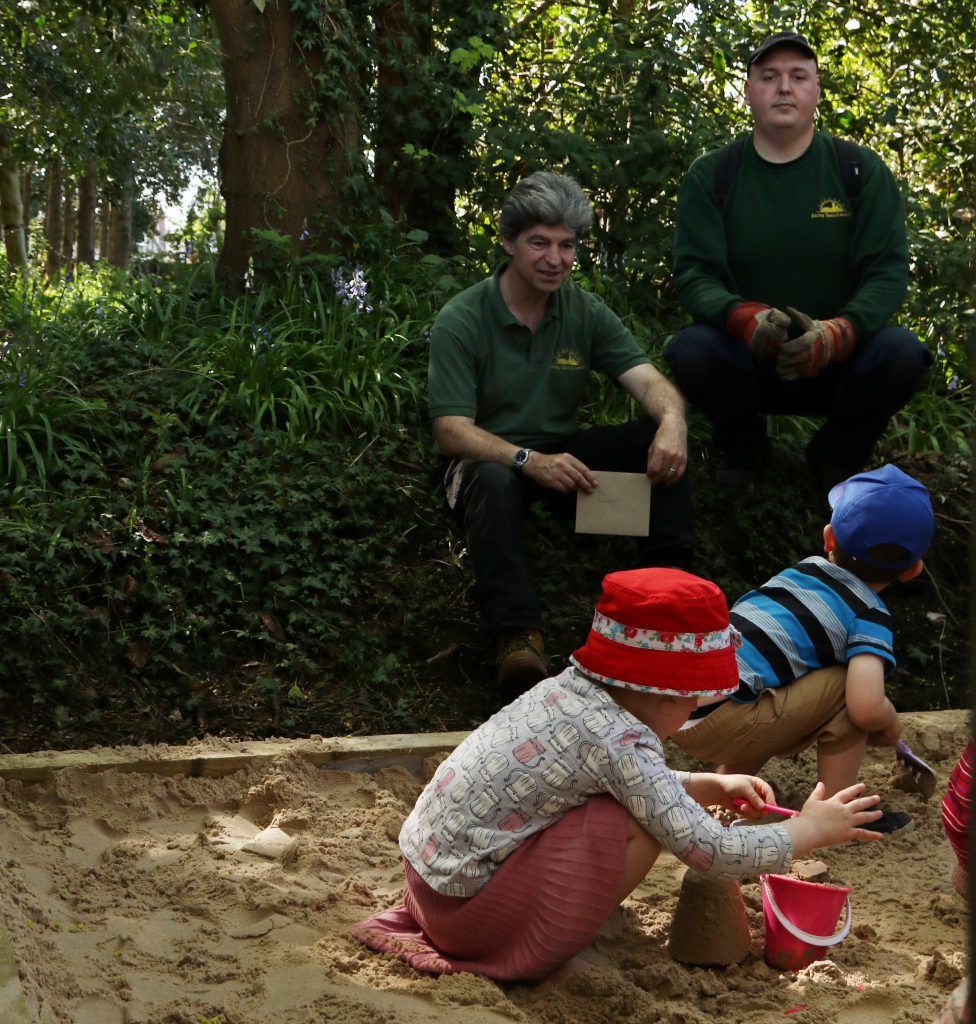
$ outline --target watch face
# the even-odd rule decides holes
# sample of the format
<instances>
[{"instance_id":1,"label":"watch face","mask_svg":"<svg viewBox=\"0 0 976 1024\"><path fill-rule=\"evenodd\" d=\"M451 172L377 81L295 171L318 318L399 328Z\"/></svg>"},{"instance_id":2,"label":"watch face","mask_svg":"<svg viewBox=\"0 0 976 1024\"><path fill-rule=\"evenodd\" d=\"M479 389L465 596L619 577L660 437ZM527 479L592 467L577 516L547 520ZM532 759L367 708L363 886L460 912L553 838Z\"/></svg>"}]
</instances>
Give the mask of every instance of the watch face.
<instances>
[{"instance_id":1,"label":"watch face","mask_svg":"<svg viewBox=\"0 0 976 1024\"><path fill-rule=\"evenodd\" d=\"M513 457L513 464L515 468L522 469L527 461L530 454L528 450L523 448L518 450Z\"/></svg>"}]
</instances>

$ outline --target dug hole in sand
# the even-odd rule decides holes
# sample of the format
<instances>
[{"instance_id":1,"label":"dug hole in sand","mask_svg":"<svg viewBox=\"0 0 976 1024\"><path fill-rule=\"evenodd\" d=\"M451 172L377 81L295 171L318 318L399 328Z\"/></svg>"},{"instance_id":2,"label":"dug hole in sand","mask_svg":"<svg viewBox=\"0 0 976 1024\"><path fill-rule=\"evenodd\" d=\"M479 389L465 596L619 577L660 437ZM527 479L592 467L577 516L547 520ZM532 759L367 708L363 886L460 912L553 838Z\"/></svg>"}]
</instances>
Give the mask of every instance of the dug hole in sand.
<instances>
[{"instance_id":1,"label":"dug hole in sand","mask_svg":"<svg viewBox=\"0 0 976 1024\"><path fill-rule=\"evenodd\" d=\"M499 984L467 974L439 977L417 973L390 956L374 954L348 936L351 925L400 901L403 879L396 839L402 822L441 755L386 758L371 771L353 762L321 762L322 740L282 743L280 754L249 759L248 745L206 741L189 748L146 747L111 752L122 766L105 768L105 751L90 754L103 770L82 766L25 772L6 770L13 758L0 758L0 908L7 938L0 927L0 1019L6 1024L316 1024L402 1024L520 1022L531 1024L648 1024L759 1024L787 1019L805 1024L929 1024L966 970L966 906L949 881L956 860L941 828L941 801L949 774L967 739L968 712L950 711L904 715L906 741L939 775L932 799L891 788L896 766L891 748L869 749L861 776L889 807L906 809L917 819L915 831L897 840L824 849L795 867L804 877L854 887L852 933L825 958L792 975L764 963L762 898L757 877L740 884L752 947L741 961L719 969L681 963L667 949L685 867L668 854L606 923L592 946L559 981L545 985ZM798 807L815 782L813 754L771 761L765 772L781 805ZM221 777L193 777L211 755L242 753ZM175 757L187 774L154 774L144 769ZM668 744L672 766L698 768Z\"/></svg>"}]
</instances>

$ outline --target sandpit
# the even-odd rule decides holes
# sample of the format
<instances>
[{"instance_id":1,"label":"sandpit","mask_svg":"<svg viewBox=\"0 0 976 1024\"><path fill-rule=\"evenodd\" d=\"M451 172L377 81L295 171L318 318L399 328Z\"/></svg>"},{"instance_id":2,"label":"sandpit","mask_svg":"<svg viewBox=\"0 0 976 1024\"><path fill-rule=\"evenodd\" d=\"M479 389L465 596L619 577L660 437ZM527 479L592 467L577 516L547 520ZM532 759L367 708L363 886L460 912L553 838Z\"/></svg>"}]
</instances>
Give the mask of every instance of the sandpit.
<instances>
[{"instance_id":1,"label":"sandpit","mask_svg":"<svg viewBox=\"0 0 976 1024\"><path fill-rule=\"evenodd\" d=\"M940 803L949 772L965 743L969 715L963 711L905 715L907 741L940 775L932 800L891 788L894 758L890 749L869 750L863 777L891 806L906 809L917 819L915 832L884 844L851 844L819 852L801 868L853 888L853 931L829 956L792 975L765 965L759 879L741 885L753 947L741 962L722 968L691 966L670 957L667 944L685 867L668 855L612 917L572 972L546 985L496 984L467 974L435 978L367 950L347 936L350 925L399 900L402 880L395 836L438 755L391 757L370 762L323 760L318 739L283 745L281 753L249 759L246 748L209 741L190 748L138 748L115 754L120 766L104 769L106 751L77 756L78 767L37 770L28 782L0 768L0 910L9 942L6 956L0 927L0 1019L6 1024L246 1024L493 1022L588 1024L595 1020L672 1024L753 1024L787 1019L808 1024L929 1024L966 970L966 906L950 885L954 857L941 828ZM772 761L765 773L781 803L797 807L814 782L813 757ZM209 754L242 752L219 777L199 773ZM694 767L671 746L675 767ZM163 775L144 770L154 762L169 765Z\"/></svg>"}]
</instances>

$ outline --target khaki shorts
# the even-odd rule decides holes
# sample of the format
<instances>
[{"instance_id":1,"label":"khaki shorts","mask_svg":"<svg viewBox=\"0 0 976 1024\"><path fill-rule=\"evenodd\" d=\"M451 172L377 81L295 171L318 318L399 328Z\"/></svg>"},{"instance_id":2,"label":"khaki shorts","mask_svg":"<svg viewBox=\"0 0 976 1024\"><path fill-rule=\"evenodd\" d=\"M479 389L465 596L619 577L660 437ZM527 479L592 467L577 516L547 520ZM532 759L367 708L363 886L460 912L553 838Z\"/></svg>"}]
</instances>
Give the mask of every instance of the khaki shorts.
<instances>
[{"instance_id":1,"label":"khaki shorts","mask_svg":"<svg viewBox=\"0 0 976 1024\"><path fill-rule=\"evenodd\" d=\"M736 764L742 762L765 761L771 757L797 753L815 744L823 753L841 753L864 738L864 731L853 724L847 714L845 694L846 666L837 666L812 672L783 687L763 690L754 703L746 704L727 700L693 726L673 734L671 738L685 753L699 760L715 764Z\"/></svg>"}]
</instances>

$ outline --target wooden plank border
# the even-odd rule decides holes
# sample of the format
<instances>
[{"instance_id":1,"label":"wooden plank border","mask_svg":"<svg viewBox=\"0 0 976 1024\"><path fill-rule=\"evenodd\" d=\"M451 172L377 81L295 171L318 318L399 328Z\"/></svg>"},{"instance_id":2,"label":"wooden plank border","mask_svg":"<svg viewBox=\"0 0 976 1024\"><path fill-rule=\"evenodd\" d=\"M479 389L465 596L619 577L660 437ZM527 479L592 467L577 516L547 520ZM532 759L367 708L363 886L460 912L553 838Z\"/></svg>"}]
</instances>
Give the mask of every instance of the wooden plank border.
<instances>
[{"instance_id":1,"label":"wooden plank border","mask_svg":"<svg viewBox=\"0 0 976 1024\"><path fill-rule=\"evenodd\" d=\"M466 731L316 739L227 742L216 747L192 743L182 747L110 748L103 749L41 752L0 756L0 778L30 782L42 780L52 772L68 768L90 771L115 770L164 775L186 774L196 777L219 777L258 762L272 760L284 754L296 753L322 767L367 771L395 765L421 762L425 757L450 751L466 736Z\"/></svg>"},{"instance_id":2,"label":"wooden plank border","mask_svg":"<svg viewBox=\"0 0 976 1024\"><path fill-rule=\"evenodd\" d=\"M95 771L112 769L164 775L222 776L258 761L269 761L283 754L298 753L321 767L368 771L393 765L420 762L426 757L451 751L466 737L467 732L375 735L368 736L227 742L216 739L179 746L126 747L0 755L0 779L41 780L54 771L67 768ZM901 717L910 741L913 733L927 724L938 726L957 717L960 711L902 712Z\"/></svg>"}]
</instances>

